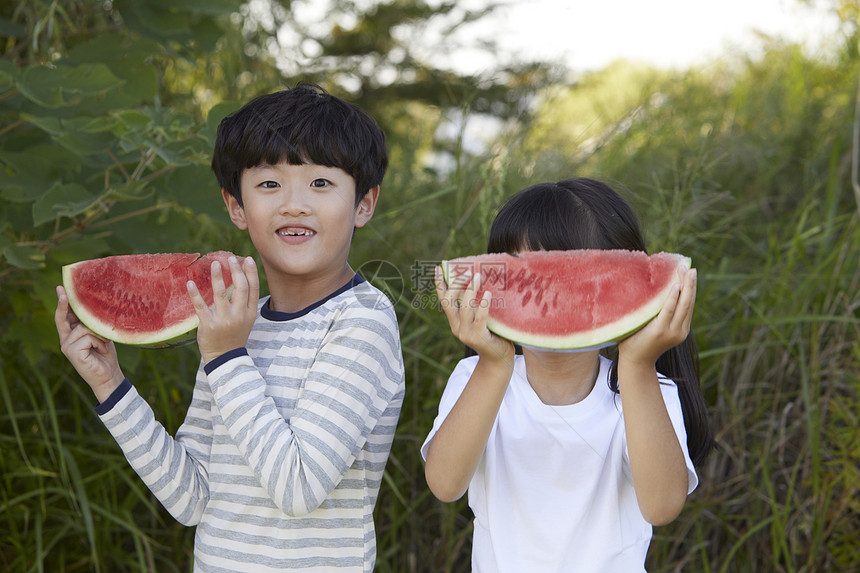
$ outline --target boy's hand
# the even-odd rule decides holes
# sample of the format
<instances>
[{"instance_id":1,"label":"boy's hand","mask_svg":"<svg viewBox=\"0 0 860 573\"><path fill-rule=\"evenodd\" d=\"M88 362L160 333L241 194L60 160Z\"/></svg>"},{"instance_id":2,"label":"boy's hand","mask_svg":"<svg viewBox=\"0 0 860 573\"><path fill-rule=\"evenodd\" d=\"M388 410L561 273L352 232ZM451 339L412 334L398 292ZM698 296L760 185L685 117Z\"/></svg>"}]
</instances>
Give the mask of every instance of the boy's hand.
<instances>
[{"instance_id":1,"label":"boy's hand","mask_svg":"<svg viewBox=\"0 0 860 573\"><path fill-rule=\"evenodd\" d=\"M214 301L212 307L207 306L193 281L189 281L187 285L189 295L199 319L197 338L202 359L205 363L231 350L245 346L256 317L259 294L259 282L256 265L251 257L247 257L242 266L236 257L230 257L229 262L233 285L232 295L228 298L220 263L216 261L212 263L211 274Z\"/></svg>"},{"instance_id":2,"label":"boy's hand","mask_svg":"<svg viewBox=\"0 0 860 573\"><path fill-rule=\"evenodd\" d=\"M653 365L662 354L671 348L683 342L688 337L695 303L697 282L697 273L695 269L679 271L680 282L670 294L659 314L640 330L619 343L619 360Z\"/></svg>"},{"instance_id":3,"label":"boy's hand","mask_svg":"<svg viewBox=\"0 0 860 573\"><path fill-rule=\"evenodd\" d=\"M462 342L476 351L481 359L486 359L513 364L514 348L511 342L494 334L487 329L487 319L491 302L491 293L487 290L479 301L476 296L483 277L478 273L469 282L469 274L464 274L454 277L449 285L445 283L441 268L436 266L435 277L435 284L438 298L441 306L448 319L453 334Z\"/></svg>"},{"instance_id":4,"label":"boy's hand","mask_svg":"<svg viewBox=\"0 0 860 573\"><path fill-rule=\"evenodd\" d=\"M55 322L60 340L61 350L84 380L89 384L99 402L104 402L123 381L124 376L119 365L114 343L98 336L81 323L70 307L67 294L62 286L57 286L58 305L55 314Z\"/></svg>"}]
</instances>

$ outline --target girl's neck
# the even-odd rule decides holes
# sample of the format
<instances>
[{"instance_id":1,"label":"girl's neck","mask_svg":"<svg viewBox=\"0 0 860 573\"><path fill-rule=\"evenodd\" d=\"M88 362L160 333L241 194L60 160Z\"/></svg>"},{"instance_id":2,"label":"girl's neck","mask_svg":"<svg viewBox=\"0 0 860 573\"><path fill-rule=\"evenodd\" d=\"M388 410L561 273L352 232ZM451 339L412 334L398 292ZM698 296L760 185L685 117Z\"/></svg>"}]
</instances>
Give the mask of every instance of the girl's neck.
<instances>
[{"instance_id":1,"label":"girl's neck","mask_svg":"<svg viewBox=\"0 0 860 573\"><path fill-rule=\"evenodd\" d=\"M542 402L548 405L569 405L579 402L589 395L593 388L599 372L599 350L568 353L535 350L524 348L523 353L529 383Z\"/></svg>"}]
</instances>

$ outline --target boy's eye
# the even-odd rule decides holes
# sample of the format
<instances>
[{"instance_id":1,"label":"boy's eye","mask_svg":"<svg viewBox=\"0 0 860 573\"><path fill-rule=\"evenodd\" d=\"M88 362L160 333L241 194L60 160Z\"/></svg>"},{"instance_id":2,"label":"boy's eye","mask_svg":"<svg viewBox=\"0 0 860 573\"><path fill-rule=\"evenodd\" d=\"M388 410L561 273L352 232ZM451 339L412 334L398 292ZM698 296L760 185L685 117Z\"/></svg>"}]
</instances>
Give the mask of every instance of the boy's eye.
<instances>
[{"instance_id":1,"label":"boy's eye","mask_svg":"<svg viewBox=\"0 0 860 573\"><path fill-rule=\"evenodd\" d=\"M274 181L268 180L270 181L265 181L261 183L260 182L260 187L267 189L273 189L278 187L278 183Z\"/></svg>"},{"instance_id":2,"label":"boy's eye","mask_svg":"<svg viewBox=\"0 0 860 573\"><path fill-rule=\"evenodd\" d=\"M317 178L311 182L311 187L318 188L322 188L327 186L331 183L327 180L322 178Z\"/></svg>"}]
</instances>

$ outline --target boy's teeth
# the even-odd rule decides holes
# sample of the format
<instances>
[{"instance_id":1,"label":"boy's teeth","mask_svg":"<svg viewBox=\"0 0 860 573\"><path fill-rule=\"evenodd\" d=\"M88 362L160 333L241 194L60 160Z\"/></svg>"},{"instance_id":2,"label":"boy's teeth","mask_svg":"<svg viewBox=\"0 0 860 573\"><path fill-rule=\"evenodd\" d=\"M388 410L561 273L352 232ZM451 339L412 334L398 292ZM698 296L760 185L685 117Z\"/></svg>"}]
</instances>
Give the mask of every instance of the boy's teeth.
<instances>
[{"instance_id":1,"label":"boy's teeth","mask_svg":"<svg viewBox=\"0 0 860 573\"><path fill-rule=\"evenodd\" d=\"M311 235L315 233L310 230L306 229L288 229L279 231L279 234L283 235L292 236L298 236Z\"/></svg>"}]
</instances>

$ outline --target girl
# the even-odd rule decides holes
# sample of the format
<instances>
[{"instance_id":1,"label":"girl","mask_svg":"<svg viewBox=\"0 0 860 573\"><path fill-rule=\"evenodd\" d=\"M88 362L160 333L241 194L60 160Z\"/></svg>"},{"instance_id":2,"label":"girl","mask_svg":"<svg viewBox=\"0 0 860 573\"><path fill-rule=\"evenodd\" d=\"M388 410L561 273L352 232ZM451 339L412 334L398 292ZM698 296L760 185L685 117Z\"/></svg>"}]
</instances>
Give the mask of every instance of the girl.
<instances>
[{"instance_id":1,"label":"girl","mask_svg":"<svg viewBox=\"0 0 860 573\"><path fill-rule=\"evenodd\" d=\"M455 501L467 491L474 517L472 567L474 572L642 572L653 525L667 524L677 517L698 480L694 464L701 462L714 444L698 382L697 353L690 330L696 287L696 269L685 271L657 318L618 344L616 361L601 356L599 350L556 352L524 347L518 355L513 344L486 330L490 295L476 301L481 275L445 284L437 268L436 291L454 334L477 354L460 361L449 378L434 425L421 450L429 489L442 501ZM516 194L500 211L491 228L488 251L514 253L527 250L609 249L646 250L634 213L618 194L602 182L580 178L532 186Z\"/></svg>"}]
</instances>

